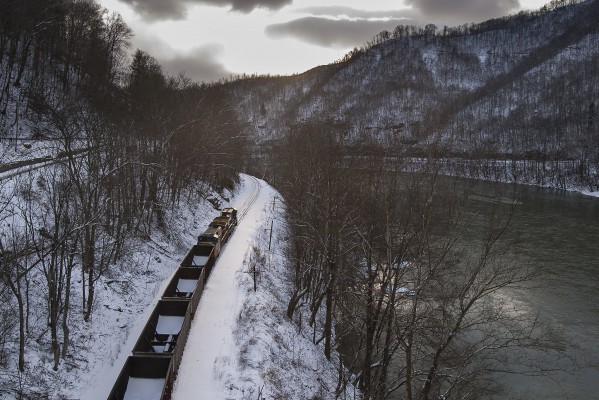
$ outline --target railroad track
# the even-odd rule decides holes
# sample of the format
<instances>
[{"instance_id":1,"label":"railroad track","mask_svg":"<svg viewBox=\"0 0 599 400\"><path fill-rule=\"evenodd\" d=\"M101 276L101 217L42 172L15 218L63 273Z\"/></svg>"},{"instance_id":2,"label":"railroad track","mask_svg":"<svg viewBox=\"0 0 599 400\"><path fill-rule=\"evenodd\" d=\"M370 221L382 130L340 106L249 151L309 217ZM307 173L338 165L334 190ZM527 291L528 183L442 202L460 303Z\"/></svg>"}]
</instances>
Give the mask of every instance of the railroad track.
<instances>
[{"instance_id":1,"label":"railroad track","mask_svg":"<svg viewBox=\"0 0 599 400\"><path fill-rule=\"evenodd\" d=\"M86 148L84 149L78 149L68 153L61 152L55 157L45 156L47 157L40 157L28 160L23 160L10 163L0 164L0 181L10 179L20 175L40 169L60 162L71 156L78 158L82 157L91 149Z\"/></svg>"},{"instance_id":2,"label":"railroad track","mask_svg":"<svg viewBox=\"0 0 599 400\"><path fill-rule=\"evenodd\" d=\"M26 165L21 165L14 167L7 166L3 166L4 171L0 172L0 181L10 179L20 175L40 169L56 163L56 159L51 159L42 161L38 160Z\"/></svg>"},{"instance_id":3,"label":"railroad track","mask_svg":"<svg viewBox=\"0 0 599 400\"><path fill-rule=\"evenodd\" d=\"M185 257L171 278L160 300L155 307L121 371L108 397L109 400L124 400L130 390L132 398L137 393L150 393L145 390L153 390L157 396L152 398L170 399L191 327L192 320L201 299L205 284L218 257L213 247L198 245L194 245ZM238 223L246 216L260 195L262 185L257 178L247 175L246 185L249 185L246 198L238 208L237 215ZM228 230L234 230L235 226L229 226ZM154 384L148 387L150 381Z\"/></svg>"},{"instance_id":4,"label":"railroad track","mask_svg":"<svg viewBox=\"0 0 599 400\"><path fill-rule=\"evenodd\" d=\"M253 204L254 204L260 193L261 185L259 181L256 177L247 175L252 180L253 184L252 191L250 195L239 208L238 213L238 222L242 220L246 216L250 209Z\"/></svg>"}]
</instances>

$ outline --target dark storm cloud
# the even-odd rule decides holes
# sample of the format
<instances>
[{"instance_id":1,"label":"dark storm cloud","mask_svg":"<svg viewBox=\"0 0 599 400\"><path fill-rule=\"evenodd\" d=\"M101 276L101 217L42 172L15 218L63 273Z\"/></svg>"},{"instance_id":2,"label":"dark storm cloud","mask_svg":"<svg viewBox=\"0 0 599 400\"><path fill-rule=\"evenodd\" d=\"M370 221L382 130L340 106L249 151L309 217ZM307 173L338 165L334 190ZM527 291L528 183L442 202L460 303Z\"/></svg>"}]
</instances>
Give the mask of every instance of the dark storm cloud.
<instances>
[{"instance_id":1,"label":"dark storm cloud","mask_svg":"<svg viewBox=\"0 0 599 400\"><path fill-rule=\"evenodd\" d=\"M167 19L172 20L183 19L186 14L186 10L188 2L184 0L118 0L129 5L134 9L134 11L147 20L160 20Z\"/></svg>"},{"instance_id":2,"label":"dark storm cloud","mask_svg":"<svg viewBox=\"0 0 599 400\"><path fill-rule=\"evenodd\" d=\"M191 78L195 81L211 82L232 74L217 60L224 48L220 45L209 45L199 48L197 48L188 53L181 54L177 54L173 56L159 60L166 71L173 75L181 73Z\"/></svg>"},{"instance_id":3,"label":"dark storm cloud","mask_svg":"<svg viewBox=\"0 0 599 400\"><path fill-rule=\"evenodd\" d=\"M344 17L363 19L386 18L393 18L397 19L404 18L410 18L414 16L414 14L410 9L382 11L372 11L355 9L350 7L342 6L321 6L317 7L310 7L302 8L297 10L298 13L306 13L315 16Z\"/></svg>"},{"instance_id":4,"label":"dark storm cloud","mask_svg":"<svg viewBox=\"0 0 599 400\"><path fill-rule=\"evenodd\" d=\"M256 8L265 8L273 10L277 10L287 5L291 4L293 0L231 0L230 3L232 10L248 13L249 12ZM223 2L216 0L205 0L206 3L217 4Z\"/></svg>"},{"instance_id":5,"label":"dark storm cloud","mask_svg":"<svg viewBox=\"0 0 599 400\"><path fill-rule=\"evenodd\" d=\"M201 4L228 7L232 10L247 13L251 12L256 8L265 8L273 10L277 10L292 3L292 0L118 0L131 6L137 13L147 20L177 20L185 18L188 8L193 5L197 5Z\"/></svg>"},{"instance_id":6,"label":"dark storm cloud","mask_svg":"<svg viewBox=\"0 0 599 400\"><path fill-rule=\"evenodd\" d=\"M270 37L276 39L290 37L321 46L326 47L346 48L363 44L381 31L386 30L392 31L397 25L412 23L408 20L404 19L376 20L370 20L358 19L354 20L342 19L334 19L315 17L304 17L284 23L270 25L266 27L266 34Z\"/></svg>"},{"instance_id":7,"label":"dark storm cloud","mask_svg":"<svg viewBox=\"0 0 599 400\"><path fill-rule=\"evenodd\" d=\"M478 21L503 15L520 8L519 0L406 0L407 4L411 5L416 9L422 13L424 18L430 17L447 21L460 23Z\"/></svg>"}]
</instances>

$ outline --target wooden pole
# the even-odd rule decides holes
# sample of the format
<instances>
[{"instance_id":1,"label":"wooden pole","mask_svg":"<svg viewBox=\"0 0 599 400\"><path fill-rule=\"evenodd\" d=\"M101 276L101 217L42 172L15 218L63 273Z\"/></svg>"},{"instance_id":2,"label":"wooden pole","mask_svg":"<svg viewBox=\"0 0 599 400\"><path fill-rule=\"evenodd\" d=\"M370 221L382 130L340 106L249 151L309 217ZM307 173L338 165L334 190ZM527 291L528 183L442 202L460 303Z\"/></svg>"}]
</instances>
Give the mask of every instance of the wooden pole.
<instances>
[{"instance_id":1,"label":"wooden pole","mask_svg":"<svg viewBox=\"0 0 599 400\"><path fill-rule=\"evenodd\" d=\"M256 292L257 288L256 278L257 272L255 265L254 264L253 271L253 278L254 288L254 292Z\"/></svg>"},{"instance_id":2,"label":"wooden pole","mask_svg":"<svg viewBox=\"0 0 599 400\"><path fill-rule=\"evenodd\" d=\"M269 253L271 249L272 236L273 226L273 222L275 221L271 220L271 225L270 229L269 242L268 249Z\"/></svg>"},{"instance_id":3,"label":"wooden pole","mask_svg":"<svg viewBox=\"0 0 599 400\"><path fill-rule=\"evenodd\" d=\"M15 153L17 150L17 145L19 134L19 103L17 102L15 115L16 119L15 138Z\"/></svg>"}]
</instances>

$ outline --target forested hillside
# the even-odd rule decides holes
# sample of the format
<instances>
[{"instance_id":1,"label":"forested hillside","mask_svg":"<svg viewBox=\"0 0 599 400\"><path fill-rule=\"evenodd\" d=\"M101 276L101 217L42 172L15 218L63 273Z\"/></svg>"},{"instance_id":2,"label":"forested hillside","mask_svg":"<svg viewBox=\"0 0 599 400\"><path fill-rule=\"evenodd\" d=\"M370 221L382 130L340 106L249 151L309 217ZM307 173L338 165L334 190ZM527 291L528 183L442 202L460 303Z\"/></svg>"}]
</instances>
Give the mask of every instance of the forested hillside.
<instances>
[{"instance_id":1,"label":"forested hillside","mask_svg":"<svg viewBox=\"0 0 599 400\"><path fill-rule=\"evenodd\" d=\"M554 1L538 11L450 28L431 25L423 27L399 26L392 32L382 32L363 48L355 49L337 63L317 68L293 77L255 78L232 83L229 88L233 97L240 103L239 116L248 120L251 134L260 143L278 139L291 129L299 129L305 122L319 121L344 136L348 146L374 142L382 145L399 142L403 153L412 156L428 155L433 144L437 156L471 159L490 158L541 162L543 171L550 168L562 175L563 181L539 176L527 182L567 188L563 180L586 190L596 190L598 186L599 138L596 110L599 91L599 5L596 0L580 1Z\"/></svg>"},{"instance_id":2,"label":"forested hillside","mask_svg":"<svg viewBox=\"0 0 599 400\"><path fill-rule=\"evenodd\" d=\"M443 173L593 191L599 189L599 126L597 118L599 87L599 0L554 0L541 10L458 27L399 26L392 32L383 32L334 63L289 77L247 77L209 85L194 83L183 76L169 77L151 54L130 48L131 31L119 16L101 8L92 0L0 0L0 287L0 393L19 398L42 398L61 392L65 376L87 364L76 356L87 343L83 333L99 308L95 301L100 283L126 298L135 284L117 277L135 267L124 262L136 240L152 241L156 231L169 238L177 206L205 198L218 205L218 194L233 186L240 170L262 176L281 192L289 225L280 252L289 262L291 292L285 316L331 360L336 350L342 354L336 392L356 386L365 398L388 399L488 398L505 392L496 375L504 373L543 375L561 359L568 344L531 313L515 313L509 295L539 277L539 267L512 262L504 235L517 208L511 193L485 198L484 226L469 243L471 187L440 178ZM546 355L541 364L526 355Z\"/></svg>"},{"instance_id":3,"label":"forested hillside","mask_svg":"<svg viewBox=\"0 0 599 400\"><path fill-rule=\"evenodd\" d=\"M232 131L237 139L228 145L231 153L221 154L222 164L229 167L210 171L207 176L216 183L221 175L233 176L230 172L237 157L223 159L244 145L236 131L229 105L219 100L218 90L194 83L183 76L167 77L154 57L142 51L136 51L132 61L129 56L132 32L117 14L111 13L90 0L59 0L47 2L29 1L3 1L1 20L0 54L2 58L0 105L0 136L5 144L8 140L27 141L33 139L48 139L69 146L96 148L110 137L111 149L127 150L145 162L165 160L171 173L187 170L191 174L204 174L208 169L201 166L214 164L215 149Z\"/></svg>"},{"instance_id":4,"label":"forested hillside","mask_svg":"<svg viewBox=\"0 0 599 400\"><path fill-rule=\"evenodd\" d=\"M193 201L197 204L227 187L232 188L244 158L244 139L239 135L230 107L221 100L217 89L193 83L184 77L168 77L153 57L139 49L129 56L132 32L118 15L107 11L91 0L2 0L0 8L0 156L3 164L0 179L0 366L1 397L4 393L20 398L45 398L66 389L61 382L76 375L63 374L65 370L83 368L78 353L87 346L85 329L98 311L97 291L107 277L123 284L119 277L137 266L122 262L133 254L132 243L139 239L150 240L157 231L169 237L175 206ZM56 375L40 373L49 365ZM40 160L44 167L29 164Z\"/></svg>"}]
</instances>

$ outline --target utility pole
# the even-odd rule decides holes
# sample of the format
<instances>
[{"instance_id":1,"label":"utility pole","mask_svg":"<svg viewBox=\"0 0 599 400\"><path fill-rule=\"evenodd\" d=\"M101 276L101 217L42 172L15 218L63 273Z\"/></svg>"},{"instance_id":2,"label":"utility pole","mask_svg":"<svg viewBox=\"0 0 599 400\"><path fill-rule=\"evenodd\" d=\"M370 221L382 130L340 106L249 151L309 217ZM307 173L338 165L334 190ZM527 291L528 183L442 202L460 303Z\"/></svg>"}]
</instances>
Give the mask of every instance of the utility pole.
<instances>
[{"instance_id":1,"label":"utility pole","mask_svg":"<svg viewBox=\"0 0 599 400\"><path fill-rule=\"evenodd\" d=\"M257 290L257 275L262 272L262 271L256 268L256 264L254 263L252 263L251 256L250 254L250 261L251 269L247 271L244 272L246 273L253 274L253 288L255 293Z\"/></svg>"},{"instance_id":2,"label":"utility pole","mask_svg":"<svg viewBox=\"0 0 599 400\"><path fill-rule=\"evenodd\" d=\"M255 293L257 290L257 275L259 272L256 268L255 264L252 271L253 275L253 279L254 291Z\"/></svg>"},{"instance_id":3,"label":"utility pole","mask_svg":"<svg viewBox=\"0 0 599 400\"><path fill-rule=\"evenodd\" d=\"M17 102L15 114L16 121L15 134L15 153L17 150L17 145L19 134L19 102Z\"/></svg>"},{"instance_id":4,"label":"utility pole","mask_svg":"<svg viewBox=\"0 0 599 400\"><path fill-rule=\"evenodd\" d=\"M270 271L271 259L271 247L273 230L273 226L274 218L271 222L269 235L268 254L268 267ZM276 200L276 196L273 197L272 207L273 213L275 209Z\"/></svg>"},{"instance_id":5,"label":"utility pole","mask_svg":"<svg viewBox=\"0 0 599 400\"><path fill-rule=\"evenodd\" d=\"M256 268L256 267L255 263L250 270L245 272L248 273L253 274L253 287L255 293L257 290L257 275L261 273L262 271Z\"/></svg>"},{"instance_id":6,"label":"utility pole","mask_svg":"<svg viewBox=\"0 0 599 400\"><path fill-rule=\"evenodd\" d=\"M269 238L268 250L270 254L272 238L273 224L273 222L275 221L271 220L271 224Z\"/></svg>"}]
</instances>

